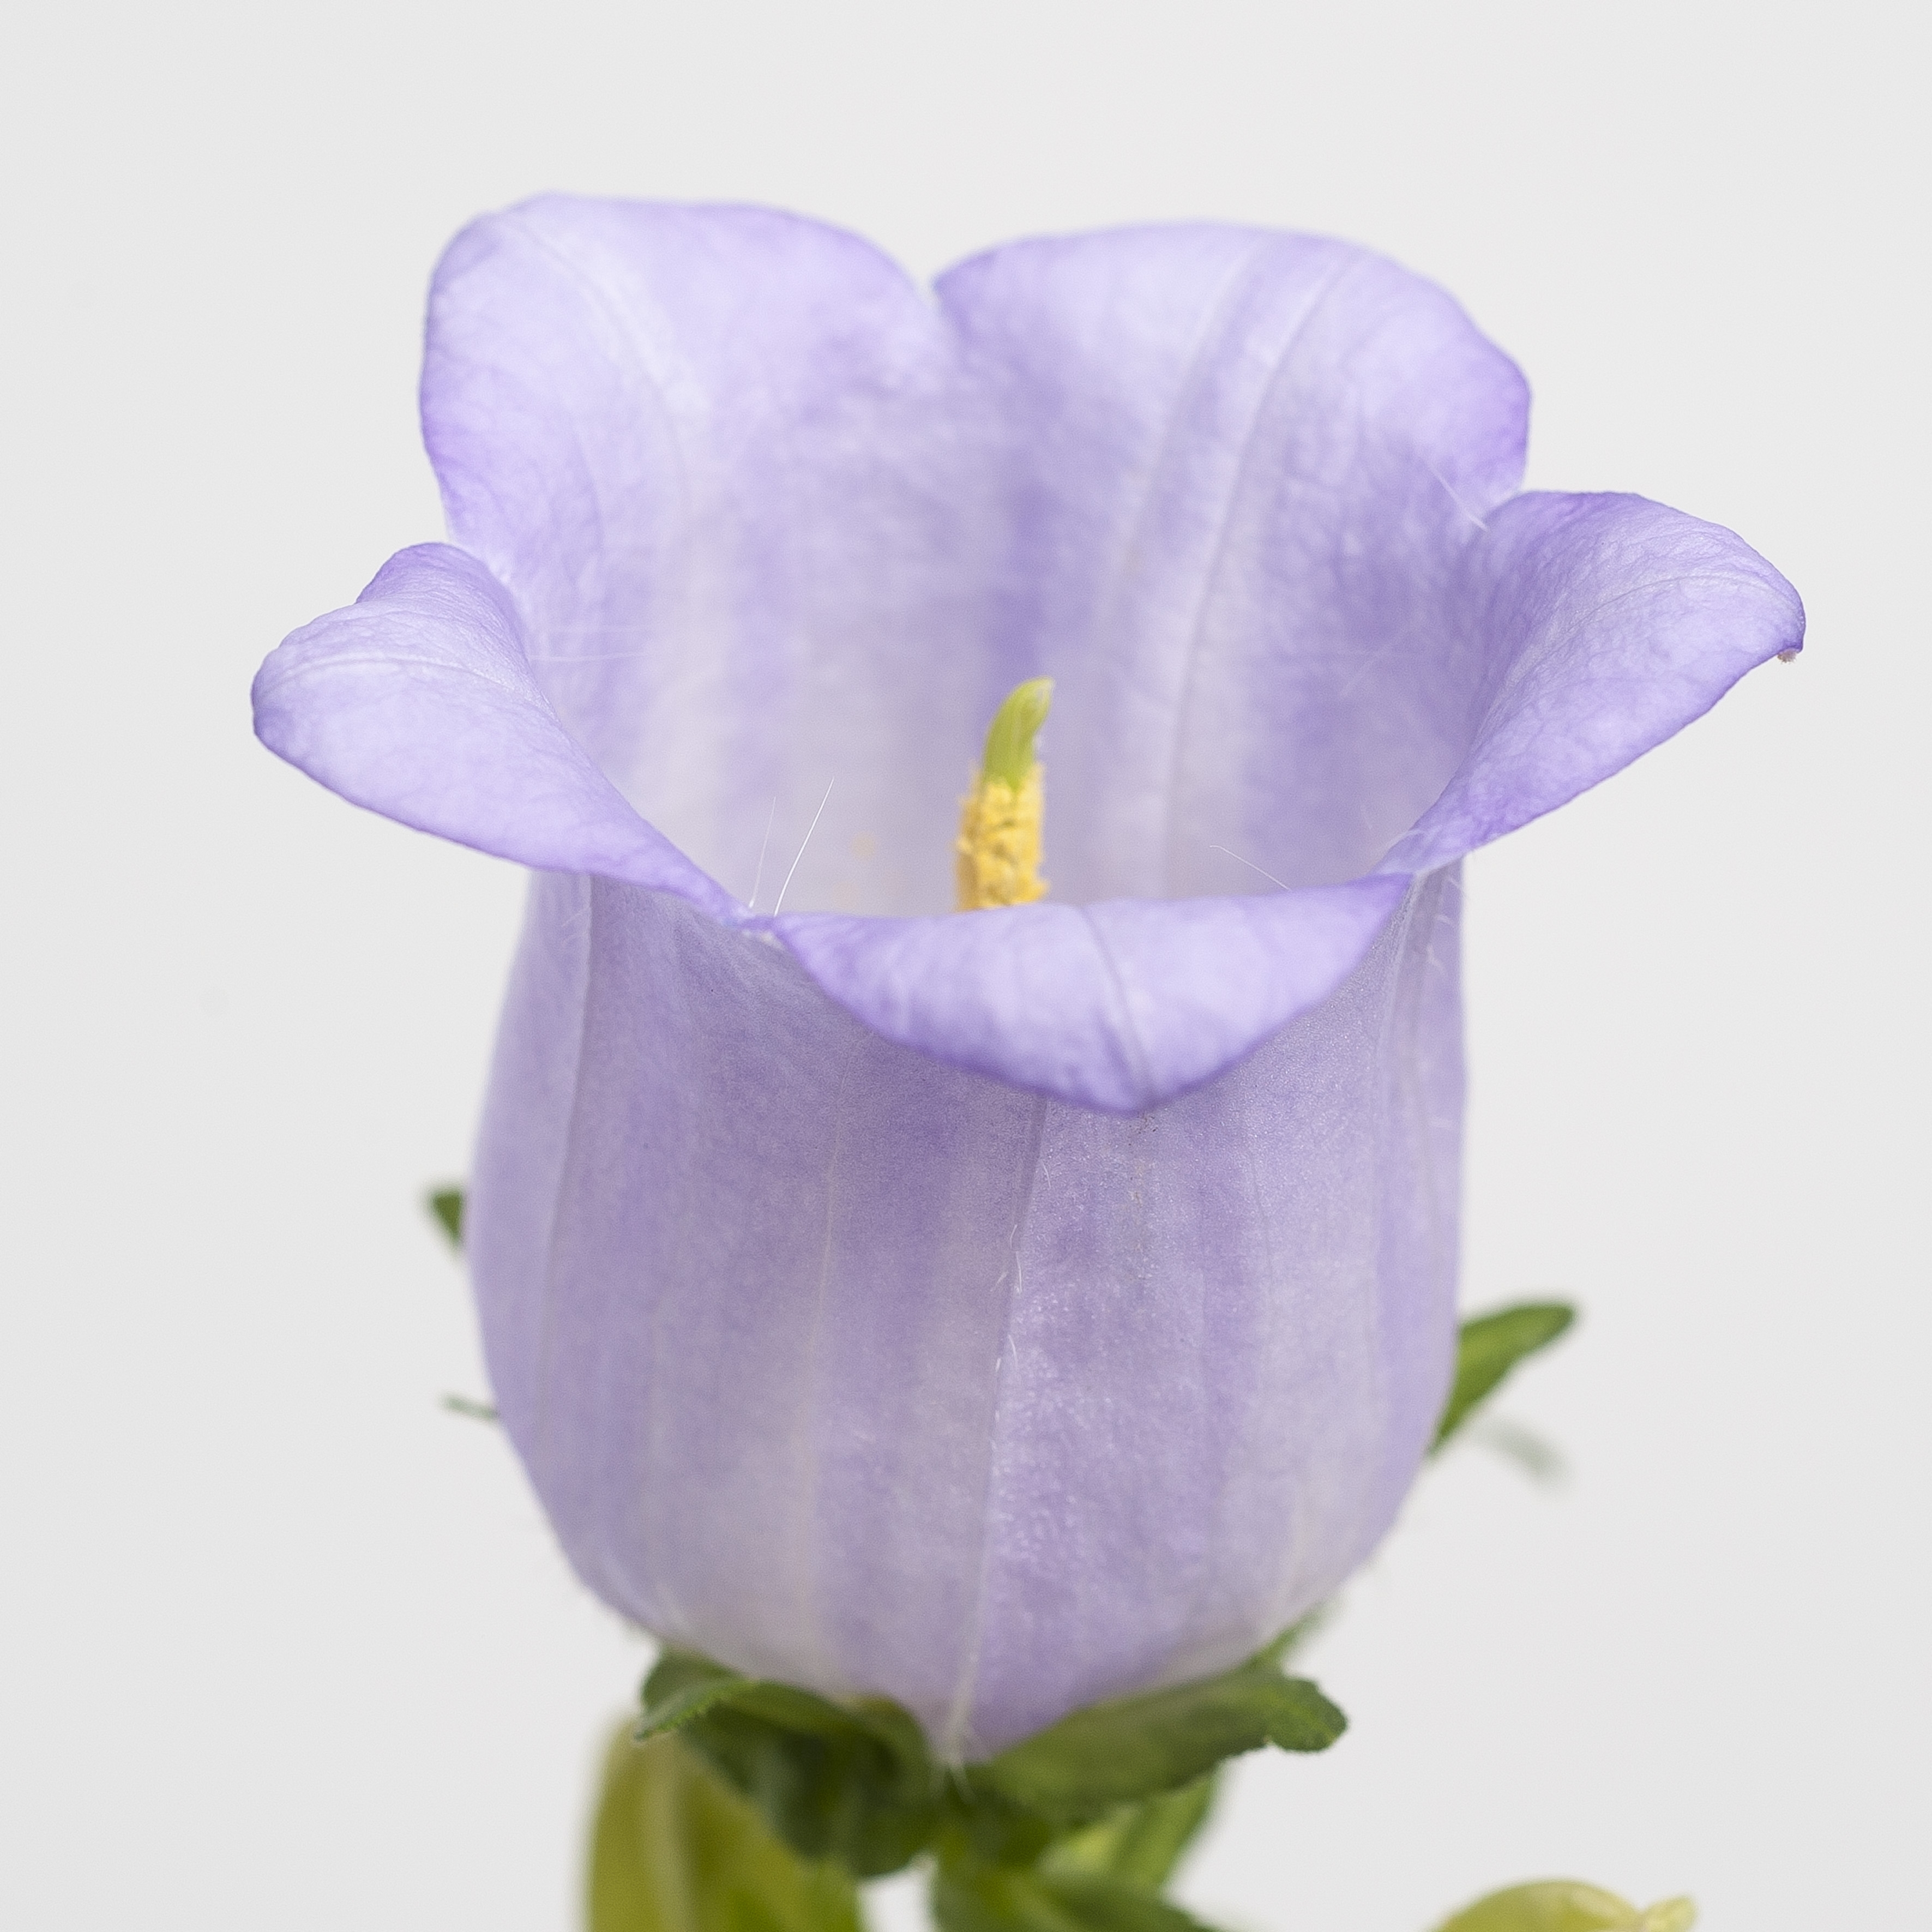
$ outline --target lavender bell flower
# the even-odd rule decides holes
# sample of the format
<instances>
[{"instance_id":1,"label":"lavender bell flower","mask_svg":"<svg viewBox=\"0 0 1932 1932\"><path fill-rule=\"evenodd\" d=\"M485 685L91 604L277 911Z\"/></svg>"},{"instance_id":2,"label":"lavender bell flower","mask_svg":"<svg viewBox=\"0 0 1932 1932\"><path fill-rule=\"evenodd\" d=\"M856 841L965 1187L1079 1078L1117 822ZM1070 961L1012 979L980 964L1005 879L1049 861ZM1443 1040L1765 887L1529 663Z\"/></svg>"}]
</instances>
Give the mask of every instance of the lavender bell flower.
<instances>
[{"instance_id":1,"label":"lavender bell flower","mask_svg":"<svg viewBox=\"0 0 1932 1932\"><path fill-rule=\"evenodd\" d=\"M1461 1094L1457 860L1598 782L1706 710L1744 670L1802 640L1796 595L1737 537L1635 496L1521 494L1525 385L1445 295L1381 258L1336 242L1211 225L1155 226L998 248L921 288L860 239L776 212L545 198L472 225L446 254L431 297L422 410L452 538L399 553L359 598L284 642L256 682L256 729L272 748L352 801L536 869L474 1172L469 1245L501 1414L574 1566L605 1600L664 1639L820 1691L895 1696L956 1757L989 1753L1088 1701L1227 1666L1335 1588L1387 1528L1430 1442L1452 1359ZM958 794L1001 696L1036 674L1054 678L1047 900L948 913Z\"/></svg>"}]
</instances>

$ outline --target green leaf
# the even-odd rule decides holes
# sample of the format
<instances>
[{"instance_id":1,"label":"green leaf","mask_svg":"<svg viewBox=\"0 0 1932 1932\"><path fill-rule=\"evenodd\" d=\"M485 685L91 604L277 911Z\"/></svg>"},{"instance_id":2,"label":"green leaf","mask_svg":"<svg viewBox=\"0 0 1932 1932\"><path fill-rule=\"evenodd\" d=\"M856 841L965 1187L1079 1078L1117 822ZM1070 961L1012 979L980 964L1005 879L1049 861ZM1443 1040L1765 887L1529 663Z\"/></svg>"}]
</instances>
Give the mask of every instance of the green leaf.
<instances>
[{"instance_id":1,"label":"green leaf","mask_svg":"<svg viewBox=\"0 0 1932 1932\"><path fill-rule=\"evenodd\" d=\"M941 1868L933 1888L934 1916L940 1932L1202 1932L1198 1921L1153 1893L1116 1880L1088 1874L1057 1874L1038 1868L970 1865Z\"/></svg>"},{"instance_id":2,"label":"green leaf","mask_svg":"<svg viewBox=\"0 0 1932 1932\"><path fill-rule=\"evenodd\" d=\"M459 1250L462 1247L465 1198L464 1190L458 1186L432 1191L425 1198L428 1208L443 1230L452 1246Z\"/></svg>"},{"instance_id":3,"label":"green leaf","mask_svg":"<svg viewBox=\"0 0 1932 1932\"><path fill-rule=\"evenodd\" d=\"M1572 1325L1576 1311L1567 1304L1526 1303L1466 1321L1460 1332L1455 1380L1431 1448L1439 1449L1468 1417L1523 1359L1550 1345Z\"/></svg>"},{"instance_id":4,"label":"green leaf","mask_svg":"<svg viewBox=\"0 0 1932 1932\"><path fill-rule=\"evenodd\" d=\"M856 1888L850 1876L834 1864L802 1861L768 1832L753 1808L720 1782L677 1736L662 1736L640 1748L626 1726L613 1741L607 1759L590 1846L586 1918L590 1932L862 1932Z\"/></svg>"},{"instance_id":5,"label":"green leaf","mask_svg":"<svg viewBox=\"0 0 1932 1932\"><path fill-rule=\"evenodd\" d=\"M1200 1922L1181 1909L1139 1887L1102 1876L1042 1874L1038 1875L1040 1888L1082 1928L1092 1928L1092 1932L1202 1932Z\"/></svg>"},{"instance_id":6,"label":"green leaf","mask_svg":"<svg viewBox=\"0 0 1932 1932\"><path fill-rule=\"evenodd\" d=\"M1524 1884L1492 1894L1454 1916L1438 1928L1438 1932L1688 1932L1696 1919L1695 1906L1685 1898L1668 1900L1642 1911L1613 1894L1576 1881L1557 1880Z\"/></svg>"},{"instance_id":7,"label":"green leaf","mask_svg":"<svg viewBox=\"0 0 1932 1932\"><path fill-rule=\"evenodd\" d=\"M882 1700L841 1704L779 1683L750 1678L685 1652L668 1652L645 1683L640 1737L674 1729L719 1775L756 1807L770 1828L795 1851L808 1858L836 1857L857 1876L875 1876L900 1868L928 1845L940 1821L938 1780L918 1724L907 1712Z\"/></svg>"},{"instance_id":8,"label":"green leaf","mask_svg":"<svg viewBox=\"0 0 1932 1932\"><path fill-rule=\"evenodd\" d=\"M1209 1814L1216 1793L1217 1773L1211 1773L1180 1789L1115 1810L1093 1825L1077 1829L1053 1845L1042 1862L1043 1869L1056 1876L1096 1875L1156 1892L1162 1888Z\"/></svg>"},{"instance_id":9,"label":"green leaf","mask_svg":"<svg viewBox=\"0 0 1932 1932\"><path fill-rule=\"evenodd\" d=\"M1191 1784L1229 1756L1270 1744L1293 1751L1326 1749L1346 1728L1344 1714L1309 1680L1284 1677L1268 1663L1252 1661L1221 1676L1088 1707L988 1761L968 1767L968 1778L1054 1821L1069 1824L1096 1821L1118 1806L1139 1802Z\"/></svg>"}]
</instances>

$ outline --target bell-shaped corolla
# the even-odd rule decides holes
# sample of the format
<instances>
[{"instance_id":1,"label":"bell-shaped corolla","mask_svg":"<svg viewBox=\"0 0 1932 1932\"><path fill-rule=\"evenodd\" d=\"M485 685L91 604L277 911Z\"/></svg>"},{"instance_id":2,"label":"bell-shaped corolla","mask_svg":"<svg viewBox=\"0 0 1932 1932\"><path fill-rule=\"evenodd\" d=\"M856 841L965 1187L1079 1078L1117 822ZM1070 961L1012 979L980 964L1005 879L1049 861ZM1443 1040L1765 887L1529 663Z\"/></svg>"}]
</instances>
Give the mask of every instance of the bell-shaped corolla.
<instances>
[{"instance_id":1,"label":"bell-shaped corolla","mask_svg":"<svg viewBox=\"0 0 1932 1932\"><path fill-rule=\"evenodd\" d=\"M904 1702L952 1758L990 1753L1088 1702L1227 1666L1334 1590L1388 1526L1429 1444L1451 1370L1461 1105L1457 860L1595 783L1700 714L1745 670L1802 640L1795 592L1736 536L1635 496L1519 494L1527 395L1518 371L1435 286L1340 242L1216 225L1156 226L999 247L920 286L862 240L775 212L546 197L474 224L434 277L422 403L452 538L396 555L355 603L293 634L256 682L256 728L271 748L354 802L534 868L473 1176L469 1247L500 1412L572 1562L593 1591L651 1632L752 1672ZM1052 677L1046 900L951 912L958 810L988 718L1012 686Z\"/></svg>"}]
</instances>

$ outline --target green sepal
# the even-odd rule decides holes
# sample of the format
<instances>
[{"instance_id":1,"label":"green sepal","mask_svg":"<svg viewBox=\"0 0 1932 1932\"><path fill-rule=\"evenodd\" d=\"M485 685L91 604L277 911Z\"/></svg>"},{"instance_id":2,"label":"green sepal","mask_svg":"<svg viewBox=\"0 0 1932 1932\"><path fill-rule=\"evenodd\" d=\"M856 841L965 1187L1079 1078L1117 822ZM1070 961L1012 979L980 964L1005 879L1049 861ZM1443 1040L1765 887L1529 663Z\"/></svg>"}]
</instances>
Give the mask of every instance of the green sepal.
<instances>
[{"instance_id":1,"label":"green sepal","mask_svg":"<svg viewBox=\"0 0 1932 1932\"><path fill-rule=\"evenodd\" d=\"M1270 1664L1257 1659L1217 1677L1089 1706L966 1772L972 1786L993 1791L1060 1824L1083 1824L1100 1820L1111 1810L1190 1785L1227 1758L1269 1744L1300 1753L1324 1750L1342 1735L1347 1721L1342 1713L1310 1680L1286 1677Z\"/></svg>"},{"instance_id":2,"label":"green sepal","mask_svg":"<svg viewBox=\"0 0 1932 1932\"><path fill-rule=\"evenodd\" d=\"M425 1205L443 1231L452 1246L460 1250L463 1244L463 1229L466 1196L461 1187L451 1187L431 1191L425 1198Z\"/></svg>"},{"instance_id":3,"label":"green sepal","mask_svg":"<svg viewBox=\"0 0 1932 1932\"><path fill-rule=\"evenodd\" d=\"M752 1688L756 1681L688 1653L668 1650L645 1680L641 1696L642 1709L634 1738L640 1744L660 1732L678 1728L714 1705Z\"/></svg>"},{"instance_id":4,"label":"green sepal","mask_svg":"<svg viewBox=\"0 0 1932 1932\"><path fill-rule=\"evenodd\" d=\"M1150 1892L1107 1876L1084 1874L1060 1874L1042 1866L942 1866L935 1876L933 1888L933 1913L940 1932L1202 1932L1199 1921Z\"/></svg>"},{"instance_id":5,"label":"green sepal","mask_svg":"<svg viewBox=\"0 0 1932 1932\"><path fill-rule=\"evenodd\" d=\"M678 1736L662 1736L639 1747L625 1727L608 1751L592 1833L586 1909L589 1932L862 1932L856 1889L849 1874L833 1862L804 1861L767 1830L754 1808L722 1783Z\"/></svg>"},{"instance_id":6,"label":"green sepal","mask_svg":"<svg viewBox=\"0 0 1932 1932\"><path fill-rule=\"evenodd\" d=\"M1211 1772L1180 1789L1112 1811L1094 1824L1077 1828L1054 1843L1042 1860L1043 1869L1056 1876L1099 1876L1156 1892L1165 1886L1188 1846L1207 1820L1216 1796L1218 1772Z\"/></svg>"},{"instance_id":7,"label":"green sepal","mask_svg":"<svg viewBox=\"0 0 1932 1932\"><path fill-rule=\"evenodd\" d=\"M955 1772L941 1790L939 1826L932 1846L943 1865L980 1864L1022 1866L1036 1862L1066 1828L976 1780L971 1769Z\"/></svg>"},{"instance_id":8,"label":"green sepal","mask_svg":"<svg viewBox=\"0 0 1932 1932\"><path fill-rule=\"evenodd\" d=\"M1672 1898L1642 1911L1614 1894L1576 1881L1552 1880L1517 1886L1490 1895L1463 1910L1438 1928L1438 1932L1688 1932L1696 1917L1695 1907L1688 1898Z\"/></svg>"},{"instance_id":9,"label":"green sepal","mask_svg":"<svg viewBox=\"0 0 1932 1932\"><path fill-rule=\"evenodd\" d=\"M646 1681L640 1738L672 1730L757 1808L772 1831L804 1858L837 1858L856 1876L872 1877L901 1868L927 1846L940 1823L939 1781L918 1724L906 1712L882 1699L838 1703L790 1686L744 1676L686 1653L668 1652Z\"/></svg>"},{"instance_id":10,"label":"green sepal","mask_svg":"<svg viewBox=\"0 0 1932 1932\"><path fill-rule=\"evenodd\" d=\"M1552 1344L1573 1324L1576 1310L1567 1304L1551 1302L1521 1304L1463 1322L1459 1334L1456 1372L1453 1387L1431 1447L1432 1453L1442 1447L1478 1406L1524 1359Z\"/></svg>"},{"instance_id":11,"label":"green sepal","mask_svg":"<svg viewBox=\"0 0 1932 1932\"><path fill-rule=\"evenodd\" d=\"M1250 1660L1250 1664L1279 1666L1325 1622L1330 1614L1330 1606L1321 1604L1282 1630Z\"/></svg>"}]
</instances>

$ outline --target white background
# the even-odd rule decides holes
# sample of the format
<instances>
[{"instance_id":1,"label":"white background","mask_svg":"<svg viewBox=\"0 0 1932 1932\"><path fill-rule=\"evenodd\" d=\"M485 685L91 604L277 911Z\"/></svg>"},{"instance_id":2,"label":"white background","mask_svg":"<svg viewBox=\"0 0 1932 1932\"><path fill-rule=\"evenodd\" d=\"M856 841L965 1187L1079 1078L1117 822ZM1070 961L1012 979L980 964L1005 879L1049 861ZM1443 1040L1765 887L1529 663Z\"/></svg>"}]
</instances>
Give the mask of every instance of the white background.
<instances>
[{"instance_id":1,"label":"white background","mask_svg":"<svg viewBox=\"0 0 1932 1932\"><path fill-rule=\"evenodd\" d=\"M249 737L246 686L261 655L440 523L412 415L422 299L435 254L472 213L543 188L776 202L868 231L920 272L1014 232L1202 215L1307 227L1366 241L1450 286L1533 380L1534 484L1637 489L1740 530L1807 597L1813 644L1634 770L1472 864L1469 1304L1568 1292L1588 1320L1502 1407L1562 1448L1568 1479L1542 1484L1477 1444L1436 1469L1312 1660L1354 1726L1328 1759L1252 1766L1187 1886L1198 1910L1261 1932L1419 1932L1474 1892L1554 1870L1648 1897L1691 1888L1721 1932L1909 1926L1926 1910L1926 950L1925 68L1906 5L999 4L34 4L5 48L4 756L7 905L0 1920L9 1927L566 1932L592 1754L644 1654L567 1576L496 1432L439 1408L444 1390L482 1394L463 1282L418 1207L424 1184L462 1172L521 884L513 869L358 814L274 761Z\"/></svg>"}]
</instances>

